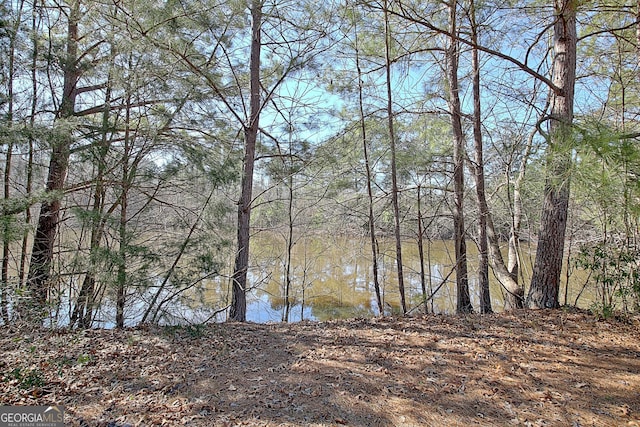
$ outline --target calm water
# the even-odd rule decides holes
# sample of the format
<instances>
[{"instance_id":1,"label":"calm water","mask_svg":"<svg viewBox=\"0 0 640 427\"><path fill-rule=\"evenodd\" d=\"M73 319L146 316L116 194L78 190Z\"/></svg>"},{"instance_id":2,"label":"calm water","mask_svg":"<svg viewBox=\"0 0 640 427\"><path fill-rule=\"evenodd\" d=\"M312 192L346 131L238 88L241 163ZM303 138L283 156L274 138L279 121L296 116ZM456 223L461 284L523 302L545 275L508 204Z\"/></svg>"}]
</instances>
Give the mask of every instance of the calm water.
<instances>
[{"instance_id":1,"label":"calm water","mask_svg":"<svg viewBox=\"0 0 640 427\"><path fill-rule=\"evenodd\" d=\"M290 270L291 285L289 321L332 319L375 316L379 314L374 291L370 242L367 237L325 236L317 235L298 239L293 247ZM284 289L286 265L286 241L281 235L262 233L252 238L248 277L247 320L260 323L284 321ZM229 273L203 282L203 288L176 295L171 287L164 290L158 301L167 300L159 317L154 320L161 324L193 324L226 320L226 312L222 309L230 299ZM453 243L449 241L433 241L424 244L427 295L435 295L427 304L429 313L454 313L456 304ZM395 243L390 239L379 239L379 278L385 314L401 314L395 255ZM406 240L403 244L403 254L406 302L411 314L425 313L420 275L420 266L417 243ZM125 310L125 326L137 326L157 289L142 289L138 292L130 293ZM591 288L582 289L587 275L579 272L570 276L567 302L574 305L577 295L581 295L577 305L583 308L589 307L595 298ZM479 312L479 293L477 275L478 256L475 246L469 241L468 248L470 294L474 309ZM95 327L114 328L115 305L108 297L96 311ZM67 326L72 305L67 294L62 294L60 303L51 315L50 323L59 326ZM504 310L503 290L491 274L492 309L497 312ZM524 247L523 282L528 283L531 271L533 249ZM565 277L563 273L559 302L564 303ZM232 265L232 258L227 264Z\"/></svg>"},{"instance_id":2,"label":"calm water","mask_svg":"<svg viewBox=\"0 0 640 427\"><path fill-rule=\"evenodd\" d=\"M370 317L378 314L372 275L370 244L368 238L352 238L340 236L312 236L297 240L292 252L290 297L292 302L289 321L307 319L324 320L349 317ZM247 319L256 322L282 321L284 309L283 303L286 257L286 246L284 238L274 234L261 234L253 237L249 281L254 290L249 293ZM387 314L400 311L394 242L384 238L380 243L379 274L384 306ZM449 241L435 241L424 245L425 257L432 273L427 270L427 291L436 289L449 274L454 265L453 243ZM408 241L403 243L403 257L406 295L408 308L415 313L424 312L420 279L420 268L417 243ZM456 303L455 274L451 274L428 306L430 312L441 313L454 313ZM477 252L474 245L469 241L469 283L474 309L479 310L479 293L477 277ZM503 311L504 301L501 288L495 279L491 277L492 304L494 311ZM570 287L568 300L571 304L582 287L581 280L573 280L576 289ZM524 264L524 277L530 276L531 260L527 258ZM582 297L580 305L589 306L589 301ZM219 298L219 292L214 291L209 297ZM561 302L565 300L562 285ZM219 283L218 290L225 286Z\"/></svg>"}]
</instances>

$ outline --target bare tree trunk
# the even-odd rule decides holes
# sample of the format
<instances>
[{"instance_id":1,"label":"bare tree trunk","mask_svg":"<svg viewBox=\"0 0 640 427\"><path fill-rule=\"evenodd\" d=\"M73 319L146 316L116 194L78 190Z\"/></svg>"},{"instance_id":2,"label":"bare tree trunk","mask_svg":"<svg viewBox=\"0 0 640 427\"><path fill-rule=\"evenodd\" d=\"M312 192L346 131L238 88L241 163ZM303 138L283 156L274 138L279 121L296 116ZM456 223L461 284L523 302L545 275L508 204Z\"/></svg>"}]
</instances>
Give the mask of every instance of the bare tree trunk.
<instances>
[{"instance_id":1,"label":"bare tree trunk","mask_svg":"<svg viewBox=\"0 0 640 427\"><path fill-rule=\"evenodd\" d=\"M37 18L36 6L34 4L32 14L32 24L31 29L33 34L32 39L33 47L31 67L31 89L32 93L31 104L31 109L29 121L32 130L35 125L35 119L37 108L38 91L37 68L38 54L39 50L38 45L37 27L38 23ZM26 168L26 181L25 194L32 194L33 180L34 144L34 138L29 134L28 141L28 156ZM22 240L20 260L18 271L18 287L21 288L25 285L25 280L28 252L28 245L29 233L25 232ZM25 225L28 227L31 223L31 207L27 206L25 210Z\"/></svg>"},{"instance_id":2,"label":"bare tree trunk","mask_svg":"<svg viewBox=\"0 0 640 427\"><path fill-rule=\"evenodd\" d=\"M493 272L499 282L506 292L505 301L505 310L524 308L524 288L518 283L517 276L510 272L507 268L499 246L499 240L494 227L490 213L487 217L487 236L489 244L489 248L490 259L492 263Z\"/></svg>"},{"instance_id":3,"label":"bare tree trunk","mask_svg":"<svg viewBox=\"0 0 640 427\"><path fill-rule=\"evenodd\" d=\"M470 298L468 281L467 258L464 219L464 165L465 147L461 119L461 106L459 97L458 68L459 53L457 41L451 38L451 45L446 51L446 62L449 87L449 105L451 116L454 140L454 210L453 214L455 251L456 261L457 313L469 313L473 312ZM457 31L456 20L456 0L451 0L449 6L450 34L455 35Z\"/></svg>"},{"instance_id":4,"label":"bare tree trunk","mask_svg":"<svg viewBox=\"0 0 640 427\"><path fill-rule=\"evenodd\" d=\"M529 139L521 163L519 173L513 185L512 214L512 220L508 245L508 255L507 268L511 276L517 281L520 271L520 249L519 245L520 239L520 232L522 220L522 200L521 189L525 174L527 162L531 151L533 135Z\"/></svg>"},{"instance_id":5,"label":"bare tree trunk","mask_svg":"<svg viewBox=\"0 0 640 427\"><path fill-rule=\"evenodd\" d=\"M229 316L230 320L246 322L246 303L247 277L249 257L250 229L250 223L256 143L259 126L259 118L261 106L260 92L261 88L260 81L260 62L261 42L262 8L261 0L253 0L251 5L252 27L250 62L250 117L244 128L245 144L244 169L243 171L241 195L238 205L237 247L234 271L232 279L232 299Z\"/></svg>"},{"instance_id":6,"label":"bare tree trunk","mask_svg":"<svg viewBox=\"0 0 640 427\"><path fill-rule=\"evenodd\" d=\"M7 83L7 114L6 119L9 127L12 126L13 119L14 97L15 61L16 40L21 23L24 1L20 1L19 5L13 25L10 31L9 40L8 76ZM2 262L0 278L0 286L1 292L0 296L1 306L0 310L2 319L5 325L9 322L8 301L9 276L8 274L9 268L11 224L11 218L9 213L5 211L2 216L5 216L2 251ZM5 159L4 182L4 198L7 202L10 198L10 189L12 161L14 144L13 138L11 136L7 144L7 151ZM8 207L8 203L4 204Z\"/></svg>"},{"instance_id":7,"label":"bare tree trunk","mask_svg":"<svg viewBox=\"0 0 640 427\"><path fill-rule=\"evenodd\" d=\"M2 213L5 217L4 226L4 234L2 250L2 262L0 284L0 288L1 292L0 296L1 306L0 310L2 319L5 325L9 323L8 299L9 277L8 278L10 246L9 244L10 226L11 222L7 213ZM4 181L4 198L6 202L10 197L10 175L12 159L13 146L13 142L11 139L8 144L5 162ZM8 116L11 116L12 92L11 85L12 78L10 75L9 92L9 111ZM7 122L11 123L10 118Z\"/></svg>"},{"instance_id":8,"label":"bare tree trunk","mask_svg":"<svg viewBox=\"0 0 640 427\"><path fill-rule=\"evenodd\" d=\"M426 279L425 266L424 251L423 242L424 232L422 220L421 199L421 186L418 184L417 193L418 224L418 247L420 267L420 279L423 301L425 315L429 313L428 304L428 299Z\"/></svg>"},{"instance_id":9,"label":"bare tree trunk","mask_svg":"<svg viewBox=\"0 0 640 427\"><path fill-rule=\"evenodd\" d=\"M551 96L551 115L549 119L549 145L547 153L547 173L536 257L531 284L527 298L527 305L531 308L556 308L560 305L558 300L560 276L563 263L564 241L567 221L570 186L569 176L571 165L571 155L569 147L572 136L573 107L576 70L576 2L572 0L555 0L556 20L554 24L554 57L552 70L553 82L557 89Z\"/></svg>"},{"instance_id":10,"label":"bare tree trunk","mask_svg":"<svg viewBox=\"0 0 640 427\"><path fill-rule=\"evenodd\" d=\"M369 155L369 149L367 135L364 109L362 72L360 64L360 60L358 40L358 31L356 26L355 30L355 58L358 77L359 110L365 167L367 183L368 207L368 228L370 240L372 256L372 272L377 305L380 316L384 316L384 309L382 300L379 280L378 255L376 240L373 191L372 186L372 176Z\"/></svg>"},{"instance_id":11,"label":"bare tree trunk","mask_svg":"<svg viewBox=\"0 0 640 427\"><path fill-rule=\"evenodd\" d=\"M109 127L109 117L111 94L111 77L109 76L106 90L105 101L105 107L102 118L102 133L100 142L97 145L97 173L94 180L95 184L91 217L90 254L89 266L82 283L77 299L76 305L70 319L70 327L73 327L77 321L80 328L90 328L93 318L93 310L95 294L95 256L98 250L103 236L104 226L103 215L105 191L104 184L104 174L106 166L106 157L109 150L110 142L108 137Z\"/></svg>"},{"instance_id":12,"label":"bare tree trunk","mask_svg":"<svg viewBox=\"0 0 640 427\"><path fill-rule=\"evenodd\" d=\"M129 238L127 230L128 212L128 198L132 173L129 167L129 160L131 152L131 95L128 93L126 102L124 143L122 161L122 176L120 202L119 233L119 246L118 267L116 287L116 328L124 328L124 310L126 303L126 295L128 278L127 275L127 260L129 249Z\"/></svg>"},{"instance_id":13,"label":"bare tree trunk","mask_svg":"<svg viewBox=\"0 0 640 427\"><path fill-rule=\"evenodd\" d=\"M524 288L519 282L520 260L520 250L519 243L522 218L522 204L521 187L526 174L526 169L532 149L535 132L531 132L521 162L518 175L513 185L512 213L510 235L508 245L508 259L506 264L501 252L499 239L495 231L490 211L487 212L487 233L491 265L495 276L500 284L506 292L505 297L505 310L519 309L524 308Z\"/></svg>"},{"instance_id":14,"label":"bare tree trunk","mask_svg":"<svg viewBox=\"0 0 640 427\"><path fill-rule=\"evenodd\" d=\"M394 129L392 98L391 82L390 33L388 14L388 5L387 0L385 0L384 5L385 33L385 62L386 76L388 128L390 141L391 157L392 199L392 203L394 212L394 230L396 246L396 259L400 300L403 315L407 313L403 269L399 207L398 194L399 192L397 180L396 153L396 143Z\"/></svg>"},{"instance_id":15,"label":"bare tree trunk","mask_svg":"<svg viewBox=\"0 0 640 427\"><path fill-rule=\"evenodd\" d=\"M10 229L11 223L8 212L2 213L6 218L4 222L2 256L1 276L0 281L1 292L0 299L2 303L0 311L4 324L9 323L8 302L8 295L9 279L8 274L9 266L10 244ZM21 2L10 34L9 49L8 67L7 96L8 100L7 119L8 126L12 126L14 101L13 96L15 65L15 46L17 35L21 20L23 2ZM4 180L4 198L6 202L10 199L10 181L13 151L13 137L8 141L5 161Z\"/></svg>"},{"instance_id":16,"label":"bare tree trunk","mask_svg":"<svg viewBox=\"0 0 640 427\"><path fill-rule=\"evenodd\" d=\"M636 44L637 42L636 50L638 69L638 77L640 80L640 0L637 1L636 18Z\"/></svg>"},{"instance_id":17,"label":"bare tree trunk","mask_svg":"<svg viewBox=\"0 0 640 427\"><path fill-rule=\"evenodd\" d=\"M293 210L294 186L293 177L293 172L289 170L288 185L288 219L287 242L287 249L285 269L285 296L283 321L288 323L289 319L291 302L290 298L291 286L291 269L293 245L294 245L293 238L294 221ZM290 150L290 159L292 159L291 154L292 154Z\"/></svg>"},{"instance_id":18,"label":"bare tree trunk","mask_svg":"<svg viewBox=\"0 0 640 427\"><path fill-rule=\"evenodd\" d=\"M124 309L126 301L127 267L126 269L128 240L127 235L127 213L128 201L127 188L125 187L121 196L120 224L119 225L119 240L120 246L119 253L117 277L116 290L116 328L124 328Z\"/></svg>"},{"instance_id":19,"label":"bare tree trunk","mask_svg":"<svg viewBox=\"0 0 640 427\"><path fill-rule=\"evenodd\" d=\"M29 233L25 232L22 239L20 261L18 272L18 285L21 289L25 283L26 270L28 255L28 247ZM33 175L34 153L34 142L33 138L29 137L29 142L27 164L27 171L25 191L26 194L31 194L33 186ZM25 210L25 216L24 223L28 228L31 223L32 218L31 207L27 206Z\"/></svg>"},{"instance_id":20,"label":"bare tree trunk","mask_svg":"<svg viewBox=\"0 0 640 427\"><path fill-rule=\"evenodd\" d=\"M78 297L76 307L70 321L71 328L77 319L81 328L90 328L93 318L93 309L95 304L96 264L95 257L100 247L100 243L102 239L104 230L104 221L101 219L104 214L104 198L105 194L104 183L104 158L107 153L106 147L100 149L100 155L98 169L98 174L95 180L96 184L91 217L90 256L90 263L89 268L84 278ZM106 130L105 128L102 143L106 146L107 142Z\"/></svg>"},{"instance_id":21,"label":"bare tree trunk","mask_svg":"<svg viewBox=\"0 0 640 427\"><path fill-rule=\"evenodd\" d=\"M520 246L519 246L522 217L522 202L521 187L525 177L528 160L531 153L535 132L532 132L528 139L527 145L523 154L517 178L513 184L512 215L510 233L508 244L508 257L506 265L499 247L499 241L495 232L490 212L488 218L488 226L491 260L494 274L506 292L505 299L505 310L524 308L524 287L519 283L520 265Z\"/></svg>"},{"instance_id":22,"label":"bare tree trunk","mask_svg":"<svg viewBox=\"0 0 640 427\"><path fill-rule=\"evenodd\" d=\"M473 98L474 106L473 127L475 154L474 174L476 183L476 193L478 202L479 214L479 231L478 235L479 265L478 275L480 292L480 310L482 314L492 313L491 300L489 282L489 261L487 231L487 224L488 208L485 191L484 161L483 158L482 117L480 85L480 68L478 50L474 47L472 51L473 86ZM475 46L478 42L477 27L475 19L475 1L471 0L470 4L471 38Z\"/></svg>"},{"instance_id":23,"label":"bare tree trunk","mask_svg":"<svg viewBox=\"0 0 640 427\"><path fill-rule=\"evenodd\" d=\"M27 308L33 308L35 319L38 322L46 303L48 290L50 284L50 271L53 258L53 250L58 228L62 193L69 164L70 148L72 141L72 136L68 134L53 142L52 152L46 186L46 191L50 194L51 199L42 203L34 239L30 265L27 281L27 292L30 299ZM62 101L58 115L60 119L71 118L74 114L77 91L76 86L80 75L80 71L77 65L78 51L78 24L80 17L80 0L72 0L68 17L66 62L65 63Z\"/></svg>"}]
</instances>

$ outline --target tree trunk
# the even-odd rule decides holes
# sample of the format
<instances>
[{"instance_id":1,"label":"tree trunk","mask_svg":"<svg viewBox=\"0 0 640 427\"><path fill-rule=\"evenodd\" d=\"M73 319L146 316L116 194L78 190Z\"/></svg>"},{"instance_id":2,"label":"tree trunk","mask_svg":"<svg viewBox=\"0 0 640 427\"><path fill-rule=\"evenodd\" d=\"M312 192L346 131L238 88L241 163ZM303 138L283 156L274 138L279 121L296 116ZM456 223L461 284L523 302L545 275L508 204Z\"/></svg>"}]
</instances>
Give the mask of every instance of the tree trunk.
<instances>
[{"instance_id":1,"label":"tree trunk","mask_svg":"<svg viewBox=\"0 0 640 427\"><path fill-rule=\"evenodd\" d=\"M10 240L11 230L13 216L6 211L2 213L5 217L4 222L2 253L2 263L0 277L0 297L1 307L0 305L1 316L4 324L8 324L9 320L8 300L9 276ZM8 127L12 127L13 121L14 97L15 61L16 46L16 42L22 19L22 10L24 3L22 0L19 5L12 27L9 32L9 49L7 87L7 110L6 119ZM10 198L10 187L12 162L14 143L12 136L7 143L7 149L5 161L4 180L4 201L8 202ZM10 204L6 203L6 207Z\"/></svg>"},{"instance_id":2,"label":"tree trunk","mask_svg":"<svg viewBox=\"0 0 640 427\"><path fill-rule=\"evenodd\" d=\"M487 233L491 265L495 276L500 284L506 292L505 297L505 310L519 309L524 308L524 288L519 282L520 253L519 240L522 218L522 204L521 187L525 177L527 164L532 150L533 140L536 132L532 132L529 137L525 151L522 157L518 175L513 185L512 213L510 235L508 245L508 258L505 264L500 248L500 243L493 224L491 213L487 211Z\"/></svg>"},{"instance_id":3,"label":"tree trunk","mask_svg":"<svg viewBox=\"0 0 640 427\"><path fill-rule=\"evenodd\" d=\"M35 126L35 120L37 109L38 79L37 80L38 64L38 54L37 17L36 8L34 5L32 13L32 27L31 25L33 49L31 60L31 86L32 96L29 123L32 130ZM25 194L32 194L33 180L34 148L34 139L32 135L28 135L28 156L26 168L26 177ZM18 271L18 285L21 289L25 284L25 278L27 266L29 233L25 232L22 240L20 260ZM25 225L30 228L31 220L31 207L27 206L25 210Z\"/></svg>"},{"instance_id":4,"label":"tree trunk","mask_svg":"<svg viewBox=\"0 0 640 427\"><path fill-rule=\"evenodd\" d=\"M127 260L127 230L126 224L128 199L127 190L125 187L122 194L119 230L119 241L120 245L118 263L116 290L116 327L121 329L124 328L124 309L126 302L127 268L126 264Z\"/></svg>"},{"instance_id":5,"label":"tree trunk","mask_svg":"<svg viewBox=\"0 0 640 427\"><path fill-rule=\"evenodd\" d=\"M528 160L532 150L533 140L535 132L532 132L529 137L525 151L522 158L517 178L513 184L512 215L510 233L508 244L508 257L506 265L502 257L499 246L499 242L494 229L490 214L488 224L490 235L489 239L490 247L490 251L494 273L506 292L505 299L505 310L518 309L524 308L524 287L519 283L520 263L520 248L519 243L522 218L522 202L521 187L525 177Z\"/></svg>"},{"instance_id":6,"label":"tree trunk","mask_svg":"<svg viewBox=\"0 0 640 427\"><path fill-rule=\"evenodd\" d=\"M531 147L531 141L525 151L520 168L519 174L514 183L512 205L512 219L508 244L508 253L507 268L511 276L517 281L520 270L520 249L519 245L521 224L522 220L522 203L521 186L524 178L525 170Z\"/></svg>"},{"instance_id":7,"label":"tree trunk","mask_svg":"<svg viewBox=\"0 0 640 427\"><path fill-rule=\"evenodd\" d=\"M473 127L475 154L475 163L474 167L479 214L478 235L479 263L478 275L480 292L480 309L481 313L486 314L494 312L492 311L489 282L489 269L487 229L487 224L488 208L485 191L484 161L483 158L483 145L481 117L480 69L478 49L474 47L472 51L473 87L473 98L474 106ZM476 46L478 42L477 27L475 20L475 2L471 0L470 9L471 31L472 41Z\"/></svg>"},{"instance_id":8,"label":"tree trunk","mask_svg":"<svg viewBox=\"0 0 640 427\"><path fill-rule=\"evenodd\" d=\"M11 222L9 214L4 213L4 235L2 249L2 262L0 284L1 291L0 296L1 307L0 308L2 321L5 325L9 323L8 297L9 279L9 263L10 243L9 239ZM13 146L13 142L11 139L8 144L5 162L4 181L4 200L8 202L10 195L10 175L12 159ZM11 88L9 91L9 104L12 104ZM11 82L12 78L10 75L9 79ZM9 126L12 120L9 119ZM10 88L13 85L9 83ZM7 115L11 116L11 112ZM12 111L10 106L9 111ZM7 203L6 206L10 205Z\"/></svg>"},{"instance_id":9,"label":"tree trunk","mask_svg":"<svg viewBox=\"0 0 640 427\"><path fill-rule=\"evenodd\" d=\"M104 175L106 167L106 157L109 150L110 142L108 138L110 102L111 94L111 76L109 76L107 86L105 100L105 107L102 118L102 133L100 142L97 145L97 173L94 180L95 186L91 216L90 257L88 270L84 277L70 321L70 327L73 327L77 321L80 328L90 328L93 318L93 310L95 295L95 271L97 267L95 259L98 250L103 236L104 226L103 215L105 191L104 179Z\"/></svg>"},{"instance_id":10,"label":"tree trunk","mask_svg":"<svg viewBox=\"0 0 640 427\"><path fill-rule=\"evenodd\" d=\"M288 214L287 245L287 249L285 269L285 291L283 322L289 322L291 302L290 296L292 280L291 279L291 272L292 254L294 243L293 238L294 224L293 205L294 191L293 168L290 169L288 180ZM293 158L291 156L292 153L290 149L290 157L291 162Z\"/></svg>"},{"instance_id":11,"label":"tree trunk","mask_svg":"<svg viewBox=\"0 0 640 427\"><path fill-rule=\"evenodd\" d=\"M451 45L446 51L447 76L449 81L449 101L454 141L454 208L453 217L456 266L457 314L473 312L469 292L464 217L464 167L465 147L461 119L461 106L459 96L458 71L458 64L459 54L457 41L451 38ZM456 19L456 2L453 0L449 6L450 34L457 34Z\"/></svg>"},{"instance_id":12,"label":"tree trunk","mask_svg":"<svg viewBox=\"0 0 640 427\"><path fill-rule=\"evenodd\" d=\"M123 153L122 158L122 167L120 205L119 232L119 247L118 266L116 288L116 328L124 328L125 323L124 310L126 303L126 295L128 278L127 275L127 259L129 252L129 238L127 230L128 214L128 198L131 181L133 174L129 167L129 160L132 148L131 139L131 95L127 94L125 117L124 122L125 128ZM129 64L131 67L131 60Z\"/></svg>"},{"instance_id":13,"label":"tree trunk","mask_svg":"<svg viewBox=\"0 0 640 427\"><path fill-rule=\"evenodd\" d=\"M71 134L67 134L52 142L52 152L46 186L46 190L50 195L51 199L42 203L34 239L29 271L27 280L28 308L33 309L33 314L37 322L42 315L45 306L50 282L50 271L53 258L53 250L56 237L60 210L62 193L68 168L72 138ZM77 93L76 86L80 75L80 71L77 66L78 50L78 24L80 17L80 0L75 0L71 3L68 18L67 48L64 74L63 93L58 118L65 119L72 117L74 113Z\"/></svg>"},{"instance_id":14,"label":"tree trunk","mask_svg":"<svg viewBox=\"0 0 640 427\"><path fill-rule=\"evenodd\" d=\"M261 0L253 0L251 5L252 23L252 31L250 61L250 117L244 127L245 146L244 165L241 194L238 207L237 247L234 270L232 278L232 299L229 316L231 320L245 322L246 318L246 303L247 277L249 257L250 229L250 223L256 143L259 126L259 118L261 106L260 93L261 88L260 77L261 30L262 20L262 5Z\"/></svg>"},{"instance_id":15,"label":"tree trunk","mask_svg":"<svg viewBox=\"0 0 640 427\"><path fill-rule=\"evenodd\" d=\"M517 276L508 269L505 263L500 249L498 236L497 236L490 213L487 214L487 236L489 247L488 247L494 275L506 292L505 299L505 310L519 309L524 307L524 288L518 283Z\"/></svg>"},{"instance_id":16,"label":"tree trunk","mask_svg":"<svg viewBox=\"0 0 640 427\"><path fill-rule=\"evenodd\" d=\"M424 313L427 314L429 313L428 306L428 298L426 280L424 248L423 240L424 234L421 204L421 187L419 184L417 189L418 231L418 249L420 268L420 279L423 301L424 309Z\"/></svg>"},{"instance_id":17,"label":"tree trunk","mask_svg":"<svg viewBox=\"0 0 640 427\"><path fill-rule=\"evenodd\" d=\"M376 240L373 191L372 184L372 176L369 155L369 151L366 127L364 108L362 71L360 64L360 58L358 40L358 32L357 27L354 28L355 36L355 58L358 77L358 87L360 123L363 147L363 152L367 183L368 209L368 230L370 239L372 258L372 272L377 305L380 316L384 316L384 309L382 300L378 272L378 254Z\"/></svg>"},{"instance_id":18,"label":"tree trunk","mask_svg":"<svg viewBox=\"0 0 640 427\"><path fill-rule=\"evenodd\" d=\"M638 77L640 80L640 0L637 1L636 16L636 50L638 70Z\"/></svg>"},{"instance_id":19,"label":"tree trunk","mask_svg":"<svg viewBox=\"0 0 640 427\"><path fill-rule=\"evenodd\" d=\"M398 194L399 192L397 178L396 155L396 144L394 128L392 101L390 44L391 38L387 9L388 5L386 0L384 6L385 32L385 64L386 76L388 128L390 141L391 161L392 195L392 202L394 214L394 230L396 246L396 260L400 301L403 314L407 314L403 269L399 207Z\"/></svg>"},{"instance_id":20,"label":"tree trunk","mask_svg":"<svg viewBox=\"0 0 640 427\"><path fill-rule=\"evenodd\" d=\"M547 155L547 175L545 185L544 197L536 256L530 288L527 298L527 305L531 308L557 308L559 304L558 300L560 276L563 262L564 242L567 221L570 184L569 176L571 165L571 156L570 149L573 113L574 90L576 71L576 0L555 0L556 20L554 24L554 57L552 70L553 82L557 89L552 93Z\"/></svg>"}]
</instances>

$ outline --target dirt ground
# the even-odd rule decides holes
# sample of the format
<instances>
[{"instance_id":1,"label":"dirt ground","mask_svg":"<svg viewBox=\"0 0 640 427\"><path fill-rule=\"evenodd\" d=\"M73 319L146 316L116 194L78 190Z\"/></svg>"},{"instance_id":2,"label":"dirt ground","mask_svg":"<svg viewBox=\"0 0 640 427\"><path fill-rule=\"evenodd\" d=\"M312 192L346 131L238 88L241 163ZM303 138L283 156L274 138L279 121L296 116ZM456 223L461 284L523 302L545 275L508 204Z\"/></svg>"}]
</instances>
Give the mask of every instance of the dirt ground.
<instances>
[{"instance_id":1,"label":"dirt ground","mask_svg":"<svg viewBox=\"0 0 640 427\"><path fill-rule=\"evenodd\" d=\"M365 319L319 323L273 324L221 324L185 327L74 331L31 331L14 327L0 327L0 405L64 405L67 426L145 426L150 425L239 426L640 426L640 321L636 319L602 321L587 314L557 311L530 311L484 316L430 316L421 318Z\"/></svg>"}]
</instances>

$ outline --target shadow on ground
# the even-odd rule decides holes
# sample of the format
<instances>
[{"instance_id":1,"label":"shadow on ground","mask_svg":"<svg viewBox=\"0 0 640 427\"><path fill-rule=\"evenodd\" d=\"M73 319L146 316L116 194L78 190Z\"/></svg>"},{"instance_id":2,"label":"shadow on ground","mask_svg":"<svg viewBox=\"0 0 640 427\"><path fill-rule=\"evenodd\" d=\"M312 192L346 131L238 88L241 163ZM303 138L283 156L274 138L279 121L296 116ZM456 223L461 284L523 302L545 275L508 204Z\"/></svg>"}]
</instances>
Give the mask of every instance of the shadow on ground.
<instances>
[{"instance_id":1,"label":"shadow on ground","mask_svg":"<svg viewBox=\"0 0 640 427\"><path fill-rule=\"evenodd\" d=\"M1 366L4 380L0 398L3 405L59 403L66 406L67 426L183 425L202 426L233 425L268 426L375 426L506 425L539 426L634 425L640 417L640 337L637 324L600 322L585 314L558 311L522 312L487 316L431 316L422 318L378 319L309 323L260 325L252 324L217 324L204 327L135 329L122 331L29 331L6 328L0 330L0 343L4 358ZM40 373L43 382L30 387L5 373L17 370Z\"/></svg>"}]
</instances>

